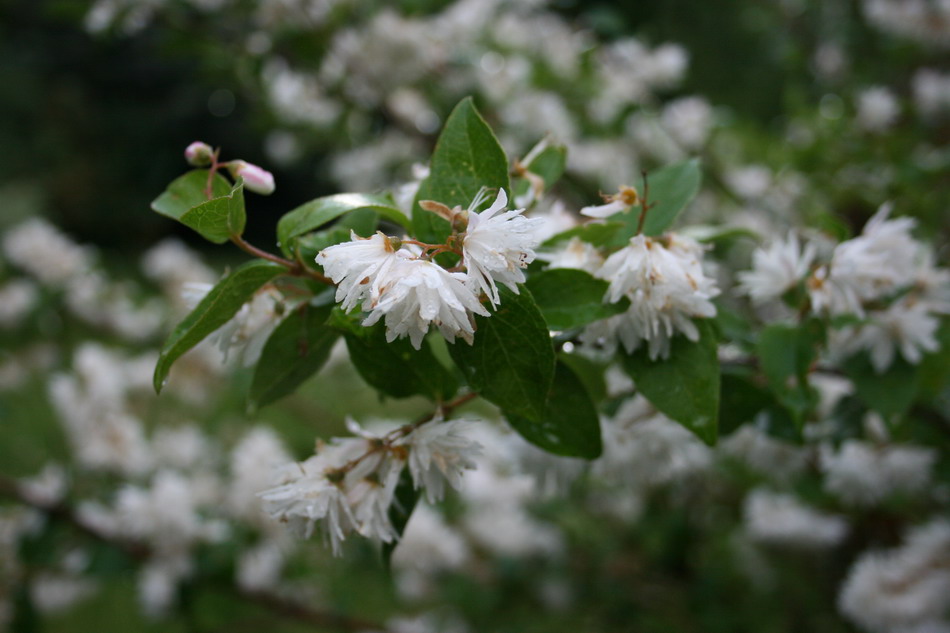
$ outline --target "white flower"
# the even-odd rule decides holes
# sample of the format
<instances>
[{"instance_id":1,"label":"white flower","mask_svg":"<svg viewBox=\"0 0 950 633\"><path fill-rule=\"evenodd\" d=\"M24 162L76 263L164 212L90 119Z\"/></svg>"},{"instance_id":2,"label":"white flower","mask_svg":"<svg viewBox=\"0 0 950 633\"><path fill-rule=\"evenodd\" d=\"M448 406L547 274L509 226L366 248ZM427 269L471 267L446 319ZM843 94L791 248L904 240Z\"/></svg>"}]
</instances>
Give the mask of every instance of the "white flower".
<instances>
[{"instance_id":1,"label":"white flower","mask_svg":"<svg viewBox=\"0 0 950 633\"><path fill-rule=\"evenodd\" d=\"M851 569L839 593L838 608L844 615L867 631L874 633L890 633L896 631L939 631L945 628L950 582L950 524L946 520L937 520L911 531L905 546L885 551L870 551L861 555Z\"/></svg>"},{"instance_id":2,"label":"white flower","mask_svg":"<svg viewBox=\"0 0 950 633\"><path fill-rule=\"evenodd\" d=\"M760 198L766 195L773 186L773 176L771 171L768 167L761 165L749 165L729 170L725 175L725 179L729 187L740 197L747 200Z\"/></svg>"},{"instance_id":3,"label":"white flower","mask_svg":"<svg viewBox=\"0 0 950 633\"><path fill-rule=\"evenodd\" d=\"M315 522L320 521L326 538L330 541L334 554L341 553L341 544L347 533L356 527L356 520L341 488L330 481L322 470L315 472L307 472L306 463L300 464L301 476L290 482L261 493L265 510L275 518L288 524L292 531L300 537L309 538L313 532Z\"/></svg>"},{"instance_id":4,"label":"white flower","mask_svg":"<svg viewBox=\"0 0 950 633\"><path fill-rule=\"evenodd\" d=\"M713 124L713 114L712 107L705 99L698 97L684 97L671 102L665 106L661 115L662 124L668 133L684 148L688 150L697 150L705 144Z\"/></svg>"},{"instance_id":5,"label":"white flower","mask_svg":"<svg viewBox=\"0 0 950 633\"><path fill-rule=\"evenodd\" d=\"M827 312L833 315L851 313L863 316L864 312L862 302L884 298L902 287L912 285L918 275L921 246L909 233L916 222L911 218L888 219L892 206L885 204L868 222L860 236L841 243L835 248L830 265L819 267L806 282L814 312Z\"/></svg>"},{"instance_id":6,"label":"white flower","mask_svg":"<svg viewBox=\"0 0 950 633\"><path fill-rule=\"evenodd\" d=\"M2 241L2 250L7 259L45 284L60 286L79 278L89 272L92 264L92 251L77 244L44 219L32 218L7 230Z\"/></svg>"},{"instance_id":7,"label":"white flower","mask_svg":"<svg viewBox=\"0 0 950 633\"><path fill-rule=\"evenodd\" d=\"M657 412L646 399L639 395L624 401L613 420L605 420L601 427L605 435L603 456L593 464L593 471L609 482L621 485L627 489L640 490L690 480L708 471L712 463L712 451L682 425Z\"/></svg>"},{"instance_id":8,"label":"white flower","mask_svg":"<svg viewBox=\"0 0 950 633\"><path fill-rule=\"evenodd\" d=\"M791 495L775 493L761 488L752 491L746 498L744 508L745 530L754 541L786 546L809 548L818 548L834 546L842 541L847 534L848 526L844 519L838 516L826 515L805 505Z\"/></svg>"},{"instance_id":9,"label":"white flower","mask_svg":"<svg viewBox=\"0 0 950 633\"><path fill-rule=\"evenodd\" d=\"M433 322L448 340L453 341L457 335L471 344L475 332L471 314L490 315L466 283L467 277L464 273L451 273L428 260L399 258L398 264L389 269L385 277L377 280L379 288L377 301L370 306L372 311L362 325L372 325L385 315L386 337L389 342L408 335L414 348L420 349L422 340Z\"/></svg>"},{"instance_id":10,"label":"white flower","mask_svg":"<svg viewBox=\"0 0 950 633\"><path fill-rule=\"evenodd\" d=\"M871 132L881 132L891 127L897 119L900 113L900 109L896 96L888 89L880 85L863 90L857 97L857 122L864 129Z\"/></svg>"},{"instance_id":11,"label":"white flower","mask_svg":"<svg viewBox=\"0 0 950 633\"><path fill-rule=\"evenodd\" d=\"M635 188L628 186L621 186L618 193L608 196L604 196L605 204L585 207L580 210L580 214L589 217L600 219L605 219L619 212L624 212L629 210L633 206L639 203L639 197Z\"/></svg>"},{"instance_id":12,"label":"white flower","mask_svg":"<svg viewBox=\"0 0 950 633\"><path fill-rule=\"evenodd\" d=\"M830 348L844 356L849 356L861 350L867 350L876 373L884 373L891 365L898 350L908 363L919 364L925 352L935 352L941 348L935 336L939 323L938 317L931 315L927 304L904 297L884 310L869 313L867 322L856 326L850 326L833 333Z\"/></svg>"},{"instance_id":13,"label":"white flower","mask_svg":"<svg viewBox=\"0 0 950 633\"><path fill-rule=\"evenodd\" d=\"M35 284L25 279L16 279L0 287L0 327L11 328L19 326L23 320L36 304L39 297L39 291Z\"/></svg>"},{"instance_id":14,"label":"white flower","mask_svg":"<svg viewBox=\"0 0 950 633\"><path fill-rule=\"evenodd\" d=\"M385 459L381 465L370 475L350 484L350 477L347 477L347 500L352 509L356 530L364 537L388 543L398 539L398 535L389 518L389 510L393 502L395 490L402 470L403 462L389 459Z\"/></svg>"},{"instance_id":15,"label":"white flower","mask_svg":"<svg viewBox=\"0 0 950 633\"><path fill-rule=\"evenodd\" d=\"M517 284L525 282L523 270L535 257L534 249L538 246L544 221L538 218L529 219L522 216L524 209L510 210L499 213L506 208L508 200L504 189L500 189L496 199L489 208L480 213L474 212L484 195L480 192L469 208L468 224L463 237L463 261L468 273L468 285L476 291L484 291L493 305L500 303L496 281L508 286L513 292L518 293Z\"/></svg>"},{"instance_id":16,"label":"white flower","mask_svg":"<svg viewBox=\"0 0 950 633\"><path fill-rule=\"evenodd\" d=\"M937 456L933 449L910 445L877 446L856 440L849 440L843 444L837 453L824 452L820 463L825 474L824 488L848 503L859 506L873 506L879 501L895 494L918 494L928 489L931 481L931 472Z\"/></svg>"},{"instance_id":17,"label":"white flower","mask_svg":"<svg viewBox=\"0 0 950 633\"><path fill-rule=\"evenodd\" d=\"M603 265L604 259L597 248L575 236L570 239L561 249L550 253L543 253L538 255L538 259L548 262L548 269L561 268L567 268L583 270L593 274Z\"/></svg>"},{"instance_id":18,"label":"white flower","mask_svg":"<svg viewBox=\"0 0 950 633\"><path fill-rule=\"evenodd\" d=\"M683 236L667 235L667 246L659 239L638 235L631 239L627 246L611 255L595 275L610 282L605 300L613 304L628 296L632 304L627 312L593 324L582 334L584 343L600 343L610 348L620 339L628 353L633 353L643 340L649 344L649 358L668 357L670 338L679 331L692 341L699 340L699 330L692 321L693 317L708 318L716 315L716 308L709 300L719 294L713 279L705 276L701 263L702 247L692 239Z\"/></svg>"},{"instance_id":19,"label":"white flower","mask_svg":"<svg viewBox=\"0 0 950 633\"><path fill-rule=\"evenodd\" d=\"M447 481L456 490L460 488L462 473L466 470L475 468L474 458L481 454L481 445L465 436L458 430L466 422L461 420L446 422L436 419L414 429L401 443L409 447L409 468L416 488L425 490L426 496L431 504L439 500L444 496L444 482Z\"/></svg>"},{"instance_id":20,"label":"white flower","mask_svg":"<svg viewBox=\"0 0 950 633\"><path fill-rule=\"evenodd\" d=\"M807 274L815 256L815 248L813 244L808 243L801 249L797 235L790 233L786 240L777 240L766 249L758 248L753 254L753 270L738 273L740 291L750 295L758 304L780 296L790 289L795 287Z\"/></svg>"},{"instance_id":21,"label":"white flower","mask_svg":"<svg viewBox=\"0 0 950 633\"><path fill-rule=\"evenodd\" d=\"M388 270L398 262L389 237L379 232L368 238L361 238L351 231L351 241L338 244L328 247L319 252L314 261L324 268L325 273L338 285L335 298L347 312L361 303L371 303L378 297L379 289L376 279L381 276L385 278Z\"/></svg>"}]
</instances>

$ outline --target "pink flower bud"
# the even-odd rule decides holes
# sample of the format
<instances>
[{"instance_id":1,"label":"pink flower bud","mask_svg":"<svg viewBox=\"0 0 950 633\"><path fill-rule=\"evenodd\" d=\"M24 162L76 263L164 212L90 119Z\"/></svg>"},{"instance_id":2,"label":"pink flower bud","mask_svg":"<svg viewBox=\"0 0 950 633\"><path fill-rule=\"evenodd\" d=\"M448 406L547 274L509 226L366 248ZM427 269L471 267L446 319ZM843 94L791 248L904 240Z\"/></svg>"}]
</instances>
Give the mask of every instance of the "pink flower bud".
<instances>
[{"instance_id":1,"label":"pink flower bud","mask_svg":"<svg viewBox=\"0 0 950 633\"><path fill-rule=\"evenodd\" d=\"M185 157L187 162L191 165L197 167L202 167L210 165L213 159L213 149L208 144L199 141L195 141L188 146L185 151Z\"/></svg>"},{"instance_id":2,"label":"pink flower bud","mask_svg":"<svg viewBox=\"0 0 950 633\"><path fill-rule=\"evenodd\" d=\"M274 192L275 188L275 183L273 175L259 166L240 160L229 161L228 167L232 177L236 178L240 177L244 179L245 187L249 190L262 195L268 195Z\"/></svg>"}]
</instances>

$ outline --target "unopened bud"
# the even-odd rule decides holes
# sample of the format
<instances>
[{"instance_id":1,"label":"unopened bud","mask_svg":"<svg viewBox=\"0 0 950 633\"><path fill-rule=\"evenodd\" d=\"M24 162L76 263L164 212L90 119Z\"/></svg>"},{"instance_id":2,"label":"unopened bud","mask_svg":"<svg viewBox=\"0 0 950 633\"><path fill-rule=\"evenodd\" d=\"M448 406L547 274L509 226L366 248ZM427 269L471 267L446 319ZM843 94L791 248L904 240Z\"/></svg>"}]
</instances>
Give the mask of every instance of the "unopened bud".
<instances>
[{"instance_id":1,"label":"unopened bud","mask_svg":"<svg viewBox=\"0 0 950 633\"><path fill-rule=\"evenodd\" d=\"M187 162L191 165L197 167L202 167L210 165L213 160L213 149L208 144L199 141L195 141L188 146L184 153Z\"/></svg>"},{"instance_id":2,"label":"unopened bud","mask_svg":"<svg viewBox=\"0 0 950 633\"><path fill-rule=\"evenodd\" d=\"M228 168L233 178L241 177L244 181L245 187L249 190L262 195L269 195L275 191L275 183L273 175L259 166L240 160L229 161Z\"/></svg>"}]
</instances>

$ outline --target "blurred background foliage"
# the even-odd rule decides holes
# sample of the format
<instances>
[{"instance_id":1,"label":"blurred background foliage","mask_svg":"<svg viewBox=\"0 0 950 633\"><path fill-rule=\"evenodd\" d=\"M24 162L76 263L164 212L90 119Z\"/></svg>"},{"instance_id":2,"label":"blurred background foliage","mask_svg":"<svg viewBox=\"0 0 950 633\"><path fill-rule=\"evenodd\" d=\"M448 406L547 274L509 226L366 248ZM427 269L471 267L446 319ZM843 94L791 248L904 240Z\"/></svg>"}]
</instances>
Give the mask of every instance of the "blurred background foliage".
<instances>
[{"instance_id":1,"label":"blurred background foliage","mask_svg":"<svg viewBox=\"0 0 950 633\"><path fill-rule=\"evenodd\" d=\"M331 149L348 143L344 129L337 137L313 131L305 152L289 163L273 166L263 151L266 135L278 124L261 91L261 57L246 50L253 2L236 3L238 8L224 12L200 12L183 0L169 2L139 31L129 34L116 27L94 36L81 27L91 3L68 0L3 0L0 30L0 144L8 150L0 155L0 182L6 206L1 222L7 226L37 207L71 235L110 249L135 253L173 230L196 246L205 247L185 231L146 211L151 200L181 169L180 149L196 137L226 146L229 154L268 166L276 173L279 186L275 196L256 200L250 235L266 236L279 213L313 197L338 191L325 163ZM867 150L902 173L885 193L907 199L907 208L924 210L928 230L946 230L938 212L929 211L948 198L947 178L929 178L907 164L907 155L924 132L937 147L950 142L948 122L870 143L857 143L843 133L847 117L821 118L817 107L823 101L838 109L850 85L884 84L909 99L911 67L949 68L946 49L923 47L910 40L885 36L868 25L857 0L764 2L675 0L628 3L555 1L550 8L608 41L633 34L651 43L677 42L690 52L690 67L676 94L702 94L714 105L728 108L726 125L739 131L745 157L774 157L773 168L791 167L814 178L809 185L837 194L829 211L859 225L879 203L821 177L867 157ZM375 13L387 3L361 2L340 7L330 20L313 29L287 28L270 32L272 52L302 66L316 66L336 27ZM846 53L847 72L834 79L815 72L815 50L827 40L840 44ZM800 151L781 141L790 119L814 118L823 139ZM398 4L404 15L425 15L442 9L450 3L420 0ZM381 130L394 123L383 107L378 107L371 126ZM443 121L454 102L433 103ZM434 132L422 135L431 146Z\"/></svg>"}]
</instances>

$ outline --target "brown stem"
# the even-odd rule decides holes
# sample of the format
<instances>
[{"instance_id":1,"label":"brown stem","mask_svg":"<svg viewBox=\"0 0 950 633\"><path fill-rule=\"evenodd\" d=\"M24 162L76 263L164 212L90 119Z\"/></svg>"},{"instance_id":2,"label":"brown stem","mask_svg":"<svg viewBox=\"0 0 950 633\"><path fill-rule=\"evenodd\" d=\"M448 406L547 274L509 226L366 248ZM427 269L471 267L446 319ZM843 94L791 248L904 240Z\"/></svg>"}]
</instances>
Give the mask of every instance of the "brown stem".
<instances>
[{"instance_id":1,"label":"brown stem","mask_svg":"<svg viewBox=\"0 0 950 633\"><path fill-rule=\"evenodd\" d=\"M216 173L220 166L218 162L219 152L220 154L220 148L218 148L213 151L212 158L212 163L209 169L208 177L206 182L206 186L204 192L206 199L210 200L213 196L213 180Z\"/></svg>"},{"instance_id":2,"label":"brown stem","mask_svg":"<svg viewBox=\"0 0 950 633\"><path fill-rule=\"evenodd\" d=\"M647 176L647 171L641 171L643 182L643 196L641 202L641 211L639 215L636 234L638 235L642 233L643 228L647 214L652 205L649 204L649 188Z\"/></svg>"},{"instance_id":3,"label":"brown stem","mask_svg":"<svg viewBox=\"0 0 950 633\"><path fill-rule=\"evenodd\" d=\"M295 276L306 276L328 285L335 285L331 279L307 267L298 261L293 261L265 251L247 242L239 235L232 235L230 239L237 246L250 255L276 263L287 268L290 275Z\"/></svg>"}]
</instances>

